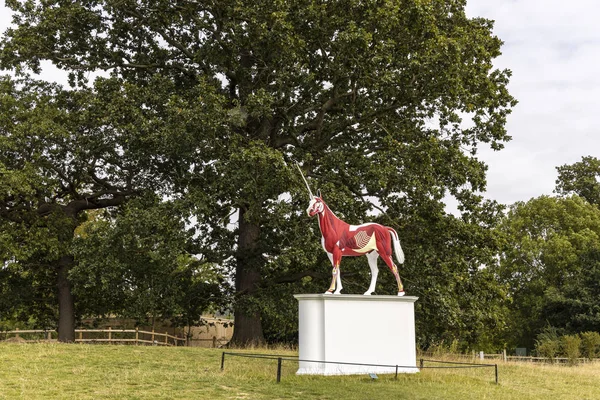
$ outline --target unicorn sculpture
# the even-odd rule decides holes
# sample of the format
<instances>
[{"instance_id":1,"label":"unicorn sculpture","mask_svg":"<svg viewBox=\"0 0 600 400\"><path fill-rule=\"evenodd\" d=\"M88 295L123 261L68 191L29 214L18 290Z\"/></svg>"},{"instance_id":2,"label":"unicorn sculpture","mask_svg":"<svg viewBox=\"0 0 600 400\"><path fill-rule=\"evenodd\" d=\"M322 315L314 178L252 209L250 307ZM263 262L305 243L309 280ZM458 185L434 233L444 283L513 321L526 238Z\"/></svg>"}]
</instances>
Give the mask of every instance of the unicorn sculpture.
<instances>
[{"instance_id":1,"label":"unicorn sculpture","mask_svg":"<svg viewBox=\"0 0 600 400\"><path fill-rule=\"evenodd\" d=\"M363 295L371 295L375 290L378 273L377 261L378 257L382 258L393 274L396 279L398 287L398 296L404 296L403 285L397 268L392 259L392 246L397 260L401 265L404 261L404 254L396 231L392 228L375 223L367 223L360 225L351 225L338 218L331 210L323 200L320 191L314 196L299 166L297 165L309 192L310 202L306 212L311 217L318 216L319 225L322 235L321 242L332 264L332 279L330 287L324 294L339 294L343 288L340 276L340 264L342 256L366 256L371 270L371 281L368 289Z\"/></svg>"}]
</instances>

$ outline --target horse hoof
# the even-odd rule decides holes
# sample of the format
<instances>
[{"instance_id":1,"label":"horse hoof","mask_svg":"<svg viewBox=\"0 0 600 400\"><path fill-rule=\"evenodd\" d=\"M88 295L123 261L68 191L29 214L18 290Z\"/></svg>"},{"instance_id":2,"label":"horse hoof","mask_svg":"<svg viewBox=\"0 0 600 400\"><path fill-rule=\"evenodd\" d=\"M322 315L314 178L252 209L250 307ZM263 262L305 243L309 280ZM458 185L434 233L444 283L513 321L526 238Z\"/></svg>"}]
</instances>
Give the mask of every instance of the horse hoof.
<instances>
[{"instance_id":1,"label":"horse hoof","mask_svg":"<svg viewBox=\"0 0 600 400\"><path fill-rule=\"evenodd\" d=\"M372 295L372 292L367 292L369 291L366 292L362 295L368 296Z\"/></svg>"},{"instance_id":2,"label":"horse hoof","mask_svg":"<svg viewBox=\"0 0 600 400\"><path fill-rule=\"evenodd\" d=\"M397 295L400 296L404 296L405 294L405 292L403 291L400 292L399 291Z\"/></svg>"},{"instance_id":3,"label":"horse hoof","mask_svg":"<svg viewBox=\"0 0 600 400\"><path fill-rule=\"evenodd\" d=\"M323 293L326 295L330 295L334 294L330 291L327 291Z\"/></svg>"}]
</instances>

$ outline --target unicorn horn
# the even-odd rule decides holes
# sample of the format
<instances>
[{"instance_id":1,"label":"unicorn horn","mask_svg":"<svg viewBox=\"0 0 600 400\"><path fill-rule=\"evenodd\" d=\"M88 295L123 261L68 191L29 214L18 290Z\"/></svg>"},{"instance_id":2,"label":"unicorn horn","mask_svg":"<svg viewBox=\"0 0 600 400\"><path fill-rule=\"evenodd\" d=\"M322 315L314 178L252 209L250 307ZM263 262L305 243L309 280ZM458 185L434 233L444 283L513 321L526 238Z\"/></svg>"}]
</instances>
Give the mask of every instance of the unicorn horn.
<instances>
[{"instance_id":1,"label":"unicorn horn","mask_svg":"<svg viewBox=\"0 0 600 400\"><path fill-rule=\"evenodd\" d=\"M311 200L315 197L314 196L310 188L306 179L303 174L301 169L298 163L296 163L296 165L305 183L308 190L310 196L310 200Z\"/></svg>"}]
</instances>

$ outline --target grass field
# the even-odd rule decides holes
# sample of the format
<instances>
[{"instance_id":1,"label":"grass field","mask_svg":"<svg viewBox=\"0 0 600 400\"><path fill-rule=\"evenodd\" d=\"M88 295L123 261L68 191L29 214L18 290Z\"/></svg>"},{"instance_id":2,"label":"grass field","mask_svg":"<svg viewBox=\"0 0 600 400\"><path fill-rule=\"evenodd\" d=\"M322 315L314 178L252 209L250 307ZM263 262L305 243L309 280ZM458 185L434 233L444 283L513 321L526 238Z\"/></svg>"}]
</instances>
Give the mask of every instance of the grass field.
<instances>
[{"instance_id":1,"label":"grass field","mask_svg":"<svg viewBox=\"0 0 600 400\"><path fill-rule=\"evenodd\" d=\"M487 399L600 399L600 364L587 364L574 367L504 363L499 364L500 385L495 385L493 369L453 370L424 370L417 374L400 375L398 381L392 376L382 375L374 382L367 376L318 377L314 376L296 376L297 363L284 361L281 384L276 383L276 361L228 357L224 371L220 370L221 350L199 348L85 345L41 344L0 344L0 399L256 399Z\"/></svg>"}]
</instances>

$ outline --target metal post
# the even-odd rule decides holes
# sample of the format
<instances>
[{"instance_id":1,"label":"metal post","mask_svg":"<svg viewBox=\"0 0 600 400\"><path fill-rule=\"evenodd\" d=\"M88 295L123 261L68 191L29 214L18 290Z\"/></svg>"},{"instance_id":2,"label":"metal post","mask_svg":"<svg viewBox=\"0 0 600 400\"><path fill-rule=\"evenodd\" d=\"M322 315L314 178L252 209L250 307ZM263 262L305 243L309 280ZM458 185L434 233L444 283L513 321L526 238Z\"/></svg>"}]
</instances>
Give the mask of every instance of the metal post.
<instances>
[{"instance_id":1,"label":"metal post","mask_svg":"<svg viewBox=\"0 0 600 400\"><path fill-rule=\"evenodd\" d=\"M423 369L424 364L424 360L422 357L420 360L420 369Z\"/></svg>"},{"instance_id":2,"label":"metal post","mask_svg":"<svg viewBox=\"0 0 600 400\"><path fill-rule=\"evenodd\" d=\"M222 353L221 364L221 371L225 370L224 369L225 356L225 352Z\"/></svg>"},{"instance_id":3,"label":"metal post","mask_svg":"<svg viewBox=\"0 0 600 400\"><path fill-rule=\"evenodd\" d=\"M398 378L398 365L396 365L395 374L395 380L399 379Z\"/></svg>"},{"instance_id":4,"label":"metal post","mask_svg":"<svg viewBox=\"0 0 600 400\"><path fill-rule=\"evenodd\" d=\"M281 375L282 359L281 357L278 358L277 373L277 383L279 383L281 379Z\"/></svg>"},{"instance_id":5,"label":"metal post","mask_svg":"<svg viewBox=\"0 0 600 400\"><path fill-rule=\"evenodd\" d=\"M495 364L495 383L498 384L498 366L499 365Z\"/></svg>"}]
</instances>

